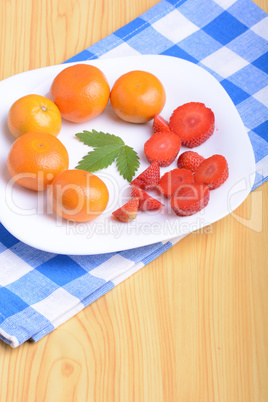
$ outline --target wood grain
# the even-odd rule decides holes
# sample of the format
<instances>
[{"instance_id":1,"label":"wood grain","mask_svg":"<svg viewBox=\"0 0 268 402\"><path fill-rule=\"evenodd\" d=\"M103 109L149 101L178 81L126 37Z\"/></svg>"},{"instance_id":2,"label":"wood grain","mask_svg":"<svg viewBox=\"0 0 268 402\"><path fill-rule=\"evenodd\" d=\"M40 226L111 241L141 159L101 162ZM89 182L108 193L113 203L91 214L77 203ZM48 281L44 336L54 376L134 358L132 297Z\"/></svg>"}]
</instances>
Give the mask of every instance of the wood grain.
<instances>
[{"instance_id":1,"label":"wood grain","mask_svg":"<svg viewBox=\"0 0 268 402\"><path fill-rule=\"evenodd\" d=\"M61 63L123 26L148 9L159 2L159 0L137 0L133 1L113 0L92 1L84 0L48 0L44 1L24 0L5 0L0 2L0 80L20 72L32 69Z\"/></svg>"},{"instance_id":2,"label":"wood grain","mask_svg":"<svg viewBox=\"0 0 268 402\"><path fill-rule=\"evenodd\" d=\"M37 343L26 343L15 350L0 342L0 402L64 401L165 402L266 402L268 398L268 236L267 227L268 183L251 193L243 204L232 214L202 231L191 234L156 260L124 282ZM0 80L22 71L62 62L132 20L158 2L154 0L105 0L101 1L75 0L8 0L0 2ZM267 2L262 0L255 1L267 12Z\"/></svg>"}]
</instances>

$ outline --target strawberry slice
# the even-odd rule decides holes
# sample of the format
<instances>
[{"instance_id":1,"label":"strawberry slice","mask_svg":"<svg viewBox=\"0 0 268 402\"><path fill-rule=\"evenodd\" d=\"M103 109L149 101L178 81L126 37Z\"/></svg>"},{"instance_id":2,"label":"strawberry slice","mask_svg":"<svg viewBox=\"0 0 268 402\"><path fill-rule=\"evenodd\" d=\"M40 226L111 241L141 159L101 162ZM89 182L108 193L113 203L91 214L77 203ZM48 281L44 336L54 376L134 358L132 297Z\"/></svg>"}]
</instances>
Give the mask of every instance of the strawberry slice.
<instances>
[{"instance_id":1,"label":"strawberry slice","mask_svg":"<svg viewBox=\"0 0 268 402\"><path fill-rule=\"evenodd\" d=\"M152 197L144 191L134 186L132 189L131 197L138 197L139 199L139 205L138 209L144 211L152 210L156 210L160 209L164 206L161 202L156 199Z\"/></svg>"},{"instance_id":2,"label":"strawberry slice","mask_svg":"<svg viewBox=\"0 0 268 402\"><path fill-rule=\"evenodd\" d=\"M165 131L170 131L168 123L161 115L157 114L154 116L153 127L152 125L153 131L153 133Z\"/></svg>"},{"instance_id":3,"label":"strawberry slice","mask_svg":"<svg viewBox=\"0 0 268 402\"><path fill-rule=\"evenodd\" d=\"M158 162L154 162L146 169L136 178L131 182L131 184L144 190L150 190L154 188L158 185L160 178L160 170Z\"/></svg>"},{"instance_id":4,"label":"strawberry slice","mask_svg":"<svg viewBox=\"0 0 268 402\"><path fill-rule=\"evenodd\" d=\"M163 195L167 198L170 198L174 193L178 187L179 186L183 183L193 183L194 181L194 177L191 171L186 169L182 169L176 168L166 173L162 176L158 185L158 188Z\"/></svg>"},{"instance_id":5,"label":"strawberry slice","mask_svg":"<svg viewBox=\"0 0 268 402\"><path fill-rule=\"evenodd\" d=\"M184 168L189 170L193 172L195 172L197 168L200 164L205 158L197 153L198 152L190 151L185 151L187 152L183 152L179 157L177 161L177 164L178 168Z\"/></svg>"},{"instance_id":6,"label":"strawberry slice","mask_svg":"<svg viewBox=\"0 0 268 402\"><path fill-rule=\"evenodd\" d=\"M191 102L183 105L174 110L170 118L169 125L170 129L180 137L182 145L190 148L198 146L205 142L209 137L213 134L215 126L215 119L214 114L211 109L207 108L203 103L197 102Z\"/></svg>"},{"instance_id":7,"label":"strawberry slice","mask_svg":"<svg viewBox=\"0 0 268 402\"><path fill-rule=\"evenodd\" d=\"M210 192L209 188L205 185L196 183L184 183L179 186L176 191L173 195L170 200L170 204L172 208L176 215L181 216L189 216L194 214L206 207L209 201L210 196Z\"/></svg>"},{"instance_id":8,"label":"strawberry slice","mask_svg":"<svg viewBox=\"0 0 268 402\"><path fill-rule=\"evenodd\" d=\"M227 180L229 173L228 164L224 156L216 154L204 160L197 169L194 176L195 183L201 183L205 184L209 187L210 191L217 188Z\"/></svg>"},{"instance_id":9,"label":"strawberry slice","mask_svg":"<svg viewBox=\"0 0 268 402\"><path fill-rule=\"evenodd\" d=\"M145 154L147 158L150 163L157 161L161 167L168 166L174 161L179 152L181 145L180 139L177 135L170 131L165 131L159 132L153 134L150 139L145 142L144 149Z\"/></svg>"},{"instance_id":10,"label":"strawberry slice","mask_svg":"<svg viewBox=\"0 0 268 402\"><path fill-rule=\"evenodd\" d=\"M112 213L117 219L125 223L133 220L136 218L139 205L139 199L140 198L136 197L134 198L133 198L121 207Z\"/></svg>"}]
</instances>

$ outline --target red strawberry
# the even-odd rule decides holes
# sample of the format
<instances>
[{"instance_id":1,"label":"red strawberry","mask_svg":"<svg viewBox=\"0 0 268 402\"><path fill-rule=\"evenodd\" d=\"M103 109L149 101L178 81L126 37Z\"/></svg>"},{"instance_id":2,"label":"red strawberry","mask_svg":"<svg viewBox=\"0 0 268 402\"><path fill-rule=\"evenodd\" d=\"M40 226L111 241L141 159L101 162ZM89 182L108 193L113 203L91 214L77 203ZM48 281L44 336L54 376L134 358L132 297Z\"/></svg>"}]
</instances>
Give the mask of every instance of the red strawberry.
<instances>
[{"instance_id":1,"label":"red strawberry","mask_svg":"<svg viewBox=\"0 0 268 402\"><path fill-rule=\"evenodd\" d=\"M211 109L207 108L203 103L195 102L191 102L183 105L174 110L170 119L169 124L170 129L180 137L182 145L186 146L190 148L198 146L203 143L213 134L215 126L215 119L214 114Z\"/></svg>"},{"instance_id":2,"label":"red strawberry","mask_svg":"<svg viewBox=\"0 0 268 402\"><path fill-rule=\"evenodd\" d=\"M165 131L170 131L168 124L168 123L161 115L157 114L154 116L153 127L153 133Z\"/></svg>"},{"instance_id":3,"label":"red strawberry","mask_svg":"<svg viewBox=\"0 0 268 402\"><path fill-rule=\"evenodd\" d=\"M194 178L196 183L201 183L205 184L209 187L210 191L217 188L226 181L229 175L228 164L224 156L216 154L204 160L197 169L195 173Z\"/></svg>"},{"instance_id":4,"label":"red strawberry","mask_svg":"<svg viewBox=\"0 0 268 402\"><path fill-rule=\"evenodd\" d=\"M154 162L146 169L136 178L129 184L131 184L140 188L144 190L150 190L156 187L159 182L160 178L160 170L158 162Z\"/></svg>"},{"instance_id":5,"label":"red strawberry","mask_svg":"<svg viewBox=\"0 0 268 402\"><path fill-rule=\"evenodd\" d=\"M186 184L181 184L173 195L170 200L170 204L174 212L179 216L189 216L194 214L206 207L209 201L210 191L208 187L202 184L194 183L188 183Z\"/></svg>"},{"instance_id":6,"label":"red strawberry","mask_svg":"<svg viewBox=\"0 0 268 402\"><path fill-rule=\"evenodd\" d=\"M181 169L177 168L170 171L164 174L161 178L159 183L158 188L163 195L169 199L176 190L182 183L193 183L194 181L194 177L191 171L186 169Z\"/></svg>"},{"instance_id":7,"label":"red strawberry","mask_svg":"<svg viewBox=\"0 0 268 402\"><path fill-rule=\"evenodd\" d=\"M157 161L161 167L168 166L174 161L180 149L181 145L180 139L177 135L170 131L159 132L155 133L151 136L149 140L147 140L144 146L144 151L147 158L150 163Z\"/></svg>"},{"instance_id":8,"label":"red strawberry","mask_svg":"<svg viewBox=\"0 0 268 402\"><path fill-rule=\"evenodd\" d=\"M160 209L164 206L161 202L156 199L152 197L144 191L139 188L133 186L131 196L134 197L138 197L139 199L139 207L138 209L143 211L152 210L156 210Z\"/></svg>"},{"instance_id":9,"label":"red strawberry","mask_svg":"<svg viewBox=\"0 0 268 402\"><path fill-rule=\"evenodd\" d=\"M136 198L133 198L121 207L112 213L117 219L123 222L128 222L133 220L136 218L139 204L139 198L135 197Z\"/></svg>"},{"instance_id":10,"label":"red strawberry","mask_svg":"<svg viewBox=\"0 0 268 402\"><path fill-rule=\"evenodd\" d=\"M184 168L189 170L193 172L195 172L197 168L200 164L205 158L197 153L198 152L190 151L185 151L187 152L183 152L179 157L177 161L177 164L178 168Z\"/></svg>"}]
</instances>

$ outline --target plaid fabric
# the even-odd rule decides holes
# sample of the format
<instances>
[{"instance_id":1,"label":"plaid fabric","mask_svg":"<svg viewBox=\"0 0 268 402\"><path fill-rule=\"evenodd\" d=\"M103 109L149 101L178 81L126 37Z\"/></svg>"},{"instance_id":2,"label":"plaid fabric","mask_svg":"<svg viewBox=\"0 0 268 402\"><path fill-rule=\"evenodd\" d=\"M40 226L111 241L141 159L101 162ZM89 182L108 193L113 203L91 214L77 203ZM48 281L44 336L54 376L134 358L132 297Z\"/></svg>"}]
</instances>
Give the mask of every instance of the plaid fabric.
<instances>
[{"instance_id":1,"label":"plaid fabric","mask_svg":"<svg viewBox=\"0 0 268 402\"><path fill-rule=\"evenodd\" d=\"M254 150L256 162L256 179L253 189L266 182L268 175L268 92L267 88L268 58L267 48L268 30L268 19L266 13L249 0L163 0L141 16L106 38L80 53L68 61L78 61L129 55L146 54L161 54L182 58L198 64L215 76L231 97L246 127ZM71 256L51 254L34 249L17 240L0 223L0 339L15 347L30 339L37 341L132 274L156 258L180 239L116 253L88 256Z\"/></svg>"}]
</instances>

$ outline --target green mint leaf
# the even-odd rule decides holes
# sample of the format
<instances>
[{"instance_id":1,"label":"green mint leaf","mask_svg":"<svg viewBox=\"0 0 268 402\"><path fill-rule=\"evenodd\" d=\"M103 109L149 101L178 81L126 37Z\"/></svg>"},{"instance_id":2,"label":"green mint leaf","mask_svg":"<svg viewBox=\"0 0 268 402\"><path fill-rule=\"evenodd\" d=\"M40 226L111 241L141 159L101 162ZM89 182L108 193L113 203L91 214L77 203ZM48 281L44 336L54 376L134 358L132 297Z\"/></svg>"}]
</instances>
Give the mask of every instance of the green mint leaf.
<instances>
[{"instance_id":1,"label":"green mint leaf","mask_svg":"<svg viewBox=\"0 0 268 402\"><path fill-rule=\"evenodd\" d=\"M86 145L96 148L106 146L120 145L124 145L124 141L119 137L112 134L101 132L99 132L93 129L91 132L85 130L84 129L82 133L78 133L77 132L76 137Z\"/></svg>"},{"instance_id":2,"label":"green mint leaf","mask_svg":"<svg viewBox=\"0 0 268 402\"><path fill-rule=\"evenodd\" d=\"M120 148L117 158L117 167L119 172L123 177L125 179L131 182L140 164L138 155L137 154L134 150L134 149L126 145L125 145Z\"/></svg>"},{"instance_id":3,"label":"green mint leaf","mask_svg":"<svg viewBox=\"0 0 268 402\"><path fill-rule=\"evenodd\" d=\"M89 153L85 156L83 158L78 164L76 168L81 170L85 170L89 172L94 172L98 170L106 168L111 165L118 155L123 145L114 145L112 146L104 146L101 148L97 148Z\"/></svg>"},{"instance_id":4,"label":"green mint leaf","mask_svg":"<svg viewBox=\"0 0 268 402\"><path fill-rule=\"evenodd\" d=\"M93 129L92 131L83 130L83 132L76 134L76 137L86 145L94 148L94 150L90 152L80 161L78 163L77 169L85 170L89 172L94 172L106 168L113 163L116 158L117 162L117 167L119 172L124 178L130 182L134 176L140 164L138 156L134 149L126 145L121 138L112 134L97 131Z\"/></svg>"}]
</instances>

